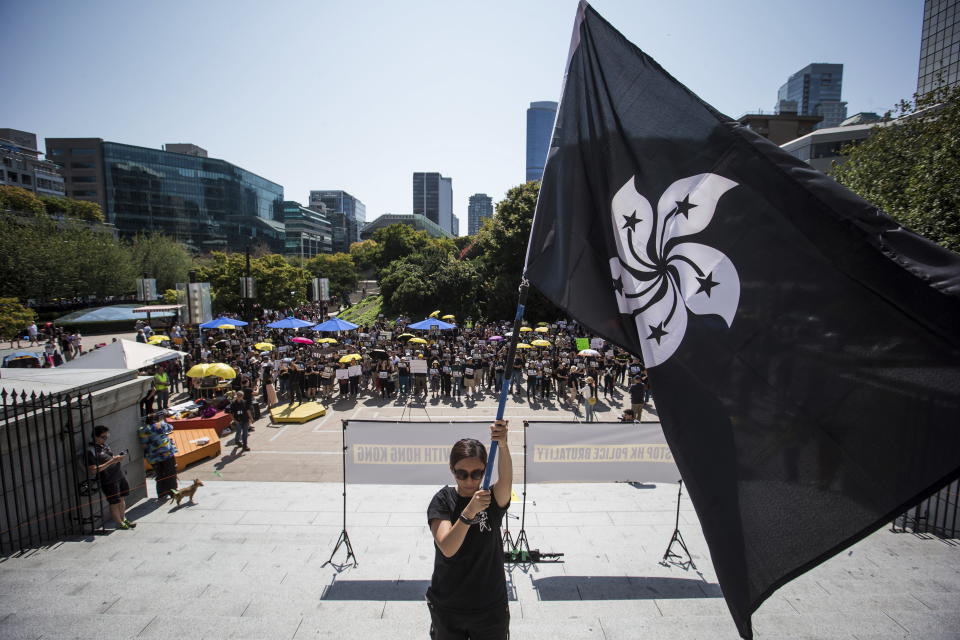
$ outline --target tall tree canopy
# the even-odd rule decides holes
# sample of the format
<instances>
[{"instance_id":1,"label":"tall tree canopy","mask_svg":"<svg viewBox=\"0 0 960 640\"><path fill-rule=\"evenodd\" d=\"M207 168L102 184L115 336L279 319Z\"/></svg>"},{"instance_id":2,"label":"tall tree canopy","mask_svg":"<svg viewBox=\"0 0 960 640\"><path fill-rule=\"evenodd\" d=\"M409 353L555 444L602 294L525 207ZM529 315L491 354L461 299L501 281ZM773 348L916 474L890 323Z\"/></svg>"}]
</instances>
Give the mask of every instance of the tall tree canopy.
<instances>
[{"instance_id":1,"label":"tall tree canopy","mask_svg":"<svg viewBox=\"0 0 960 640\"><path fill-rule=\"evenodd\" d=\"M834 166L832 174L837 180L884 211L904 226L954 251L960 251L960 86L949 89L936 90L911 102L905 101L898 106L896 119L877 126L866 140L843 149L846 162Z\"/></svg>"}]
</instances>

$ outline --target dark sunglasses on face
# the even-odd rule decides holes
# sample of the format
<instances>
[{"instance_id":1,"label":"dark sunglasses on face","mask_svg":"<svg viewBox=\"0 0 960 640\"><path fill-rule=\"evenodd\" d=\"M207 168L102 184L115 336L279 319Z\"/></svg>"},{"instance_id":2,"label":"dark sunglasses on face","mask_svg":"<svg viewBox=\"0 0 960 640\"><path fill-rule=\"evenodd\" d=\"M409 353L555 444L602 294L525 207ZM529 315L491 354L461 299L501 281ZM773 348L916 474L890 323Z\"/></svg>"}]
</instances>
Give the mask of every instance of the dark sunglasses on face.
<instances>
[{"instance_id":1,"label":"dark sunglasses on face","mask_svg":"<svg viewBox=\"0 0 960 640\"><path fill-rule=\"evenodd\" d=\"M469 477L474 480L480 480L483 476L485 472L485 469L477 469L471 472L461 469L455 469L453 470L455 477L459 480L465 480Z\"/></svg>"}]
</instances>

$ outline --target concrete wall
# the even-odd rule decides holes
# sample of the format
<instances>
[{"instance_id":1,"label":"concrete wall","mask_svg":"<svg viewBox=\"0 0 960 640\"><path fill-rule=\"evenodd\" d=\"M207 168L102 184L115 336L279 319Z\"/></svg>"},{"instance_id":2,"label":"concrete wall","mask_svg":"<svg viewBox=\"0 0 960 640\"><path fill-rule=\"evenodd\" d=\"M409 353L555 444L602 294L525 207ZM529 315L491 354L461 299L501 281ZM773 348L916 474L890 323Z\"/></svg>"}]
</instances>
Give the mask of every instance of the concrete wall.
<instances>
[{"instance_id":1,"label":"concrete wall","mask_svg":"<svg viewBox=\"0 0 960 640\"><path fill-rule=\"evenodd\" d=\"M94 391L90 395L92 409L77 407L75 391L70 393L74 399L69 408L62 403L30 404L29 400L15 421L9 403L0 418L0 465L2 501L0 508L0 551L7 553L69 535L91 530L90 524L83 525L79 519L100 516L102 509L109 520L108 508L98 493L77 498L78 486L89 477L84 462L84 454L94 426L102 424L111 430L109 445L116 454L129 447L130 455L123 467L132 490L127 500L130 504L146 497L143 455L137 436L139 421L139 402L150 384L150 378L139 377ZM92 521L98 526L104 523L98 518Z\"/></svg>"}]
</instances>

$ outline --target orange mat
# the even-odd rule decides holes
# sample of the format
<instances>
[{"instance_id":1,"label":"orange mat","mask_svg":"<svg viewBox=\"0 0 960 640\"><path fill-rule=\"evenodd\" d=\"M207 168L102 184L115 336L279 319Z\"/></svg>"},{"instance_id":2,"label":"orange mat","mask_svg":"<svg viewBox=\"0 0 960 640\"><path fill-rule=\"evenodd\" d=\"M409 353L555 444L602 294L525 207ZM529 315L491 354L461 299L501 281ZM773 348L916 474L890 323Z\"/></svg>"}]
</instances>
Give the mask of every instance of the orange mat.
<instances>
[{"instance_id":1,"label":"orange mat","mask_svg":"<svg viewBox=\"0 0 960 640\"><path fill-rule=\"evenodd\" d=\"M182 429L173 431L170 436L177 448L178 452L175 457L177 471L181 471L194 462L208 458L215 458L220 456L221 452L220 440L215 429ZM208 442L199 445L196 441L207 437ZM145 459L144 463L147 470L153 468Z\"/></svg>"}]
</instances>

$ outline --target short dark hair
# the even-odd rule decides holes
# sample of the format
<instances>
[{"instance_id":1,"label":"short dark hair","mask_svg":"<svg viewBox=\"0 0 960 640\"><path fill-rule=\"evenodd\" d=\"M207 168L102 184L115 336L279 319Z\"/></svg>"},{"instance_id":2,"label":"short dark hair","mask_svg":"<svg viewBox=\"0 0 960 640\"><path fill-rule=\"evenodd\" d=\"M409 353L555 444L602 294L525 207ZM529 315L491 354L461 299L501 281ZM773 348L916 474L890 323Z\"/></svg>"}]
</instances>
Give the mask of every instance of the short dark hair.
<instances>
[{"instance_id":1,"label":"short dark hair","mask_svg":"<svg viewBox=\"0 0 960 640\"><path fill-rule=\"evenodd\" d=\"M487 452L484 444L475 439L470 438L466 438L458 441L453 447L450 454L450 468L453 469L458 462L464 459L474 457L479 458L486 466L487 458Z\"/></svg>"},{"instance_id":2,"label":"short dark hair","mask_svg":"<svg viewBox=\"0 0 960 640\"><path fill-rule=\"evenodd\" d=\"M99 437L105 433L109 432L109 427L102 425L98 425L94 427L93 433L93 437L95 438Z\"/></svg>"}]
</instances>

